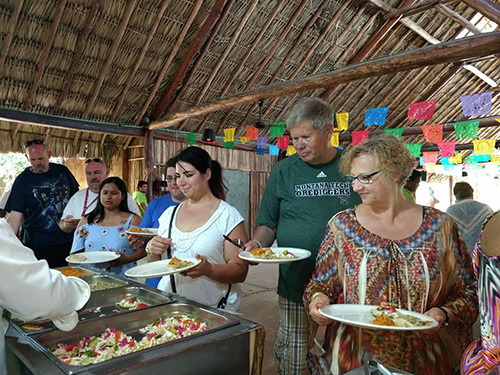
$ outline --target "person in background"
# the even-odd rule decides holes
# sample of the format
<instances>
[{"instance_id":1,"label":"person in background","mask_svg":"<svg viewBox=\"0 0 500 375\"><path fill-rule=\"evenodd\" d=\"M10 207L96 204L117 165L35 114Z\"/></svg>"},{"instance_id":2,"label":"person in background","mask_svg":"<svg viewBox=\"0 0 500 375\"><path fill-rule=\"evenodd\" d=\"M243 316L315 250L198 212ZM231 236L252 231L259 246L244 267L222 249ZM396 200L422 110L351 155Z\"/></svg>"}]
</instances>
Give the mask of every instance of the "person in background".
<instances>
[{"instance_id":1,"label":"person in background","mask_svg":"<svg viewBox=\"0 0 500 375\"><path fill-rule=\"evenodd\" d=\"M481 336L466 349L463 355L461 365L461 375L483 375L490 369L500 366L500 248L499 236L500 230L500 216L497 212L487 218L484 224L473 253L474 272L477 282L477 291L479 302Z\"/></svg>"},{"instance_id":2,"label":"person in background","mask_svg":"<svg viewBox=\"0 0 500 375\"><path fill-rule=\"evenodd\" d=\"M177 205L185 200L186 198L177 184L175 176L176 171L175 168L177 158L173 157L167 161L167 185L170 193L152 200L146 209L144 216L140 224L140 228L159 228L159 219L168 207ZM132 244L136 246L144 246L144 241L142 237L135 235L129 235L129 239ZM145 282L148 285L156 288L161 278L160 276L156 278L147 278Z\"/></svg>"},{"instance_id":3,"label":"person in background","mask_svg":"<svg viewBox=\"0 0 500 375\"><path fill-rule=\"evenodd\" d=\"M90 213L96 207L99 191L99 186L103 180L109 176L109 170L103 160L99 158L94 158L85 160L86 166L86 178L88 187L79 191L73 195L64 209L59 226L61 230L67 233L72 233L76 228L80 219ZM127 193L127 203L130 211L140 216L140 211L132 196Z\"/></svg>"},{"instance_id":4,"label":"person in background","mask_svg":"<svg viewBox=\"0 0 500 375\"><path fill-rule=\"evenodd\" d=\"M137 248L131 245L127 238L126 230L132 226L138 227L141 220L140 216L133 213L129 210L127 202L127 190L124 182L118 177L110 177L102 181L99 188L99 198L95 209L85 217L81 219L74 234L74 239L71 253L86 251L112 251L117 253L121 256L110 263L106 270L116 273L120 276L125 276L125 271L130 268L136 266L136 261L146 256L143 247Z\"/></svg>"},{"instance_id":5,"label":"person in background","mask_svg":"<svg viewBox=\"0 0 500 375\"><path fill-rule=\"evenodd\" d=\"M181 259L195 258L201 261L198 265L186 271L182 275L176 274L173 278L174 284L169 276L164 276L158 285L158 289L179 294L200 303L216 308L224 308L230 311L237 311L241 301L241 293L239 284L245 280L248 270L248 264L238 257L238 247L224 240L223 235L244 241L248 239L243 217L235 208L225 202L225 189L222 177L222 169L219 163L211 158L207 152L199 147L191 146L180 152L177 158L176 169L176 178L179 188L187 198L177 206L169 207L159 219L158 236L153 237L146 247L149 262L157 261L165 257L167 248L171 247L172 256Z\"/></svg>"},{"instance_id":6,"label":"person in background","mask_svg":"<svg viewBox=\"0 0 500 375\"><path fill-rule=\"evenodd\" d=\"M41 317L51 318L57 328L64 331L68 331L74 328L78 322L78 315L76 311L82 308L88 300L91 294L89 285L81 279L76 277L66 277L61 272L49 269L47 262L43 260L37 260L32 251L21 243L5 219L0 219L0 318L5 308L17 318L28 321ZM5 352L5 333L7 325L7 321L1 321L0 326L0 375L7 375Z\"/></svg>"},{"instance_id":7,"label":"person in background","mask_svg":"<svg viewBox=\"0 0 500 375\"><path fill-rule=\"evenodd\" d=\"M144 214L146 210L148 204L146 194L148 186L147 182L142 180L140 181L139 181L137 186L137 190L133 192L133 198L137 204L140 210L141 217L145 215Z\"/></svg>"},{"instance_id":8,"label":"person in background","mask_svg":"<svg viewBox=\"0 0 500 375\"><path fill-rule=\"evenodd\" d=\"M26 155L31 165L22 172L15 180L5 209L9 214L7 220L17 235L20 231L22 243L33 250L37 259L45 259L51 268L64 266L72 243L72 235L61 231L58 225L61 219L63 210L70 199L78 190L78 182L66 166L49 162L51 152L42 140L31 140L24 144Z\"/></svg>"},{"instance_id":9,"label":"person in background","mask_svg":"<svg viewBox=\"0 0 500 375\"><path fill-rule=\"evenodd\" d=\"M418 187L420 183L422 173L417 170L415 168L405 184L402 190L402 193L405 198L408 199L413 202L416 203L416 199L415 194Z\"/></svg>"},{"instance_id":10,"label":"person in background","mask_svg":"<svg viewBox=\"0 0 500 375\"><path fill-rule=\"evenodd\" d=\"M304 299L311 318L315 323L311 332L311 343L324 341L324 345L309 356L311 374L342 374L362 366L362 353L369 352L379 362L413 374L454 374L458 368L461 354L471 340L470 329L478 313L478 304L474 289L471 258L454 222L448 215L434 208L420 206L402 197L402 187L411 173L415 160L404 144L392 135L380 135L366 140L348 150L341 161L341 169L352 182L353 190L361 196L362 204L334 215L328 224L316 262L315 269L304 293ZM437 321L438 326L424 332L362 329L337 322L323 316L318 310L330 304L386 305L428 315Z\"/></svg>"},{"instance_id":11,"label":"person in background","mask_svg":"<svg viewBox=\"0 0 500 375\"><path fill-rule=\"evenodd\" d=\"M339 172L340 151L331 145L331 138L333 130L334 113L328 104L317 98L307 98L300 101L293 107L287 120L286 125L297 153L281 161L273 168L265 189L258 214L257 222L258 226L252 240L245 245L247 252L259 247L270 247L276 238L278 246L300 248L310 250L312 254L307 260L280 265L278 286L279 324L274 350L275 363L280 374L308 374L306 355L308 347L308 318L302 302L302 297L305 285L311 276L315 260L327 222L336 213L360 202L359 196L353 193L350 185Z\"/></svg>"},{"instance_id":12,"label":"person in background","mask_svg":"<svg viewBox=\"0 0 500 375\"><path fill-rule=\"evenodd\" d=\"M481 226L487 216L494 212L487 204L484 204L473 199L473 188L466 182L457 182L453 188L453 192L457 203L448 207L446 211L455 221L461 234L465 241L470 254L472 254L476 242L481 231Z\"/></svg>"}]
</instances>

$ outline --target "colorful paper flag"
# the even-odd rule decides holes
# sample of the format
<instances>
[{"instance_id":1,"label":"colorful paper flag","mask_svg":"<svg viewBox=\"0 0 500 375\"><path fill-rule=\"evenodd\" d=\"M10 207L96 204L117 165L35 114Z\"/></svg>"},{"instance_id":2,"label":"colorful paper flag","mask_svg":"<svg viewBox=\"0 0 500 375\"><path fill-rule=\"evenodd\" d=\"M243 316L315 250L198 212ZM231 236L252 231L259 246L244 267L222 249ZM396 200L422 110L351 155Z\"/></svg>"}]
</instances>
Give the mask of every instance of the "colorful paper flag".
<instances>
[{"instance_id":1,"label":"colorful paper flag","mask_svg":"<svg viewBox=\"0 0 500 375\"><path fill-rule=\"evenodd\" d=\"M333 132L331 138L331 145L334 147L338 147L339 145L339 133L337 132Z\"/></svg>"},{"instance_id":2,"label":"colorful paper flag","mask_svg":"<svg viewBox=\"0 0 500 375\"><path fill-rule=\"evenodd\" d=\"M270 136L273 137L279 137L284 135L285 127L285 123L283 120L282 122L272 123L270 125Z\"/></svg>"},{"instance_id":3,"label":"colorful paper flag","mask_svg":"<svg viewBox=\"0 0 500 375\"><path fill-rule=\"evenodd\" d=\"M491 155L491 162L495 165L499 166L500 164L500 155Z\"/></svg>"},{"instance_id":4,"label":"colorful paper flag","mask_svg":"<svg viewBox=\"0 0 500 375\"><path fill-rule=\"evenodd\" d=\"M419 143L406 143L406 145L411 154L412 154L417 158L421 157L420 156L421 150L421 146L423 146Z\"/></svg>"},{"instance_id":5,"label":"colorful paper flag","mask_svg":"<svg viewBox=\"0 0 500 375\"><path fill-rule=\"evenodd\" d=\"M196 134L194 133L187 133L186 137L187 141L187 145L189 146L197 144L196 143L196 138L195 140Z\"/></svg>"},{"instance_id":6,"label":"colorful paper flag","mask_svg":"<svg viewBox=\"0 0 500 375\"><path fill-rule=\"evenodd\" d=\"M247 137L245 136L240 136L239 138L241 143L244 144L247 142Z\"/></svg>"},{"instance_id":7,"label":"colorful paper flag","mask_svg":"<svg viewBox=\"0 0 500 375\"><path fill-rule=\"evenodd\" d=\"M235 128L226 128L228 129L224 129L224 135L225 137L224 142L233 142L234 140Z\"/></svg>"},{"instance_id":8,"label":"colorful paper flag","mask_svg":"<svg viewBox=\"0 0 500 375\"><path fill-rule=\"evenodd\" d=\"M454 126L456 137L461 139L468 138L476 138L479 124L479 121L468 121L464 122L458 122L454 124Z\"/></svg>"},{"instance_id":9,"label":"colorful paper flag","mask_svg":"<svg viewBox=\"0 0 500 375\"><path fill-rule=\"evenodd\" d=\"M436 100L429 100L431 101L415 102L410 104L408 110L407 114L409 120L431 120L433 116L435 110Z\"/></svg>"},{"instance_id":10,"label":"colorful paper flag","mask_svg":"<svg viewBox=\"0 0 500 375\"><path fill-rule=\"evenodd\" d=\"M480 93L468 95L463 95L459 98L461 98L462 109L465 117L484 115L489 115L491 111L492 92L483 92L485 93Z\"/></svg>"},{"instance_id":11,"label":"colorful paper flag","mask_svg":"<svg viewBox=\"0 0 500 375\"><path fill-rule=\"evenodd\" d=\"M265 153L265 148L263 148L257 147L256 150L256 154L259 155L264 155Z\"/></svg>"},{"instance_id":12,"label":"colorful paper flag","mask_svg":"<svg viewBox=\"0 0 500 375\"><path fill-rule=\"evenodd\" d=\"M294 146L293 145L289 145L286 152L286 156L291 156L295 154L296 152L296 150Z\"/></svg>"},{"instance_id":13,"label":"colorful paper flag","mask_svg":"<svg viewBox=\"0 0 500 375\"><path fill-rule=\"evenodd\" d=\"M454 155L454 156L449 158L449 162L455 164L462 164L462 152L459 152Z\"/></svg>"},{"instance_id":14,"label":"colorful paper flag","mask_svg":"<svg viewBox=\"0 0 500 375\"><path fill-rule=\"evenodd\" d=\"M368 139L369 133L369 131L353 131L352 134L352 145L356 145L363 141L363 140Z\"/></svg>"},{"instance_id":15,"label":"colorful paper flag","mask_svg":"<svg viewBox=\"0 0 500 375\"><path fill-rule=\"evenodd\" d=\"M257 139L257 148L264 148L264 150L267 146L267 136L259 136Z\"/></svg>"},{"instance_id":16,"label":"colorful paper flag","mask_svg":"<svg viewBox=\"0 0 500 375\"><path fill-rule=\"evenodd\" d=\"M494 139L475 139L477 140L473 140L474 153L477 155L492 155L495 149L495 144L496 140Z\"/></svg>"},{"instance_id":17,"label":"colorful paper flag","mask_svg":"<svg viewBox=\"0 0 500 375\"><path fill-rule=\"evenodd\" d=\"M282 136L277 138L277 142L279 150L280 149L287 149L289 144L289 138L291 138L287 135L288 136Z\"/></svg>"},{"instance_id":18,"label":"colorful paper flag","mask_svg":"<svg viewBox=\"0 0 500 375\"><path fill-rule=\"evenodd\" d=\"M365 115L365 126L380 125L384 125L386 120L386 116L388 111L388 107L380 107L382 108L377 108L366 110Z\"/></svg>"},{"instance_id":19,"label":"colorful paper flag","mask_svg":"<svg viewBox=\"0 0 500 375\"><path fill-rule=\"evenodd\" d=\"M424 162L427 163L437 163L438 153L437 151L432 151L434 152L423 152L423 156L422 157Z\"/></svg>"},{"instance_id":20,"label":"colorful paper flag","mask_svg":"<svg viewBox=\"0 0 500 375\"><path fill-rule=\"evenodd\" d=\"M490 161L490 155L488 154L476 155L473 151L473 159L475 163L483 162L487 162Z\"/></svg>"},{"instance_id":21,"label":"colorful paper flag","mask_svg":"<svg viewBox=\"0 0 500 375\"><path fill-rule=\"evenodd\" d=\"M453 157L455 154L455 142L439 142L437 143L441 156L444 157Z\"/></svg>"},{"instance_id":22,"label":"colorful paper flag","mask_svg":"<svg viewBox=\"0 0 500 375\"><path fill-rule=\"evenodd\" d=\"M387 134L391 134L396 137L396 138L401 139L402 135L404 129L402 128L392 128L390 129L384 129L385 133Z\"/></svg>"},{"instance_id":23,"label":"colorful paper flag","mask_svg":"<svg viewBox=\"0 0 500 375\"><path fill-rule=\"evenodd\" d=\"M277 145L269 145L269 155L274 156L278 156L279 154L279 149Z\"/></svg>"},{"instance_id":24,"label":"colorful paper flag","mask_svg":"<svg viewBox=\"0 0 500 375\"><path fill-rule=\"evenodd\" d=\"M443 125L441 124L435 124L433 125L423 125L420 127L422 131L427 142L441 142L443 137Z\"/></svg>"},{"instance_id":25,"label":"colorful paper flag","mask_svg":"<svg viewBox=\"0 0 500 375\"><path fill-rule=\"evenodd\" d=\"M451 165L450 158L448 157L441 157L441 164L444 165Z\"/></svg>"},{"instance_id":26,"label":"colorful paper flag","mask_svg":"<svg viewBox=\"0 0 500 375\"><path fill-rule=\"evenodd\" d=\"M234 147L234 141L224 141L224 148L229 149L235 148Z\"/></svg>"},{"instance_id":27,"label":"colorful paper flag","mask_svg":"<svg viewBox=\"0 0 500 375\"><path fill-rule=\"evenodd\" d=\"M259 129L258 129L253 126L247 126L247 134L246 132L247 141L250 141L257 140L258 136Z\"/></svg>"},{"instance_id":28,"label":"colorful paper flag","mask_svg":"<svg viewBox=\"0 0 500 375\"><path fill-rule=\"evenodd\" d=\"M474 155L469 155L466 159L465 163L469 166L473 166L473 165L477 164L477 162L474 158Z\"/></svg>"},{"instance_id":29,"label":"colorful paper flag","mask_svg":"<svg viewBox=\"0 0 500 375\"><path fill-rule=\"evenodd\" d=\"M337 131L343 131L347 130L348 126L349 113L347 112L343 112L345 113L337 113L336 116L337 128L334 129Z\"/></svg>"}]
</instances>

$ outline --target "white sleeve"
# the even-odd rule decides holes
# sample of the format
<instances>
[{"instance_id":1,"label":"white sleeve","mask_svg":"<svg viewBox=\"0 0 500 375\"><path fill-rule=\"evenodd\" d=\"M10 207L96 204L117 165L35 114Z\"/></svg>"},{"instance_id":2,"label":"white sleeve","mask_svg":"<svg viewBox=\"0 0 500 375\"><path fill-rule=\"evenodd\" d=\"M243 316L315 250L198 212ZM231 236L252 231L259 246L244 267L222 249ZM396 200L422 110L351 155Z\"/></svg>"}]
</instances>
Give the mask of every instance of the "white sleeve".
<instances>
[{"instance_id":1,"label":"white sleeve","mask_svg":"<svg viewBox=\"0 0 500 375\"><path fill-rule=\"evenodd\" d=\"M32 250L22 245L15 235L11 227L5 220L1 218L0 223L0 305L10 311L16 316L24 320L30 320L40 317L46 317L52 319L58 328L65 330L70 330L76 326L78 319L76 311L82 308L90 297L90 287L82 280L77 278L64 276L61 272L49 268L46 260L36 260Z\"/></svg>"},{"instance_id":2,"label":"white sleeve","mask_svg":"<svg viewBox=\"0 0 500 375\"><path fill-rule=\"evenodd\" d=\"M127 204L130 211L139 216L142 217L142 216L139 209L137 204L133 198L128 192L127 194Z\"/></svg>"}]
</instances>

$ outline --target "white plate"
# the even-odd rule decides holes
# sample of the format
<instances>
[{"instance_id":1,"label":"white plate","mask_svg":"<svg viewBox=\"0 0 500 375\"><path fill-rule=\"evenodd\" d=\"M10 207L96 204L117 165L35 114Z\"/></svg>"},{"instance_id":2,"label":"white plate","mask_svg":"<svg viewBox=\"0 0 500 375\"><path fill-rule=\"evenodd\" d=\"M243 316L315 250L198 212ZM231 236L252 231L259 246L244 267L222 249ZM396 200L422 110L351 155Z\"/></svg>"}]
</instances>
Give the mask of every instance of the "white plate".
<instances>
[{"instance_id":1,"label":"white plate","mask_svg":"<svg viewBox=\"0 0 500 375\"><path fill-rule=\"evenodd\" d=\"M129 230L126 230L126 233L132 235L137 235L143 237L153 237L157 235L158 233L158 228L139 228L141 229L150 231L150 233L138 232L133 232Z\"/></svg>"},{"instance_id":2,"label":"white plate","mask_svg":"<svg viewBox=\"0 0 500 375\"><path fill-rule=\"evenodd\" d=\"M120 256L118 253L110 251L94 251L92 252L84 252L76 253L74 254L82 255L86 257L86 261L77 261L71 260L69 255L65 260L69 263L80 264L91 264L108 262L116 259Z\"/></svg>"},{"instance_id":3,"label":"white plate","mask_svg":"<svg viewBox=\"0 0 500 375\"><path fill-rule=\"evenodd\" d=\"M432 322L429 325L417 327L408 327L386 326L378 325L371 323L375 318L370 312L379 306L369 305L343 304L332 304L319 309L319 312L326 317L343 323L348 325L371 329L392 330L406 331L423 330L427 330L438 326L438 322L434 319L428 316L423 314L402 309L396 309L398 312L416 317L422 320Z\"/></svg>"},{"instance_id":4,"label":"white plate","mask_svg":"<svg viewBox=\"0 0 500 375\"><path fill-rule=\"evenodd\" d=\"M187 267L178 269L174 269L170 268L168 264L171 259L167 259L148 263L137 266L129 269L125 271L125 275L130 277L149 278L164 276L181 272L185 271L198 265L201 261L200 259L192 258L181 259L192 262L194 264Z\"/></svg>"},{"instance_id":5,"label":"white plate","mask_svg":"<svg viewBox=\"0 0 500 375\"><path fill-rule=\"evenodd\" d=\"M279 259L266 259L258 258L251 254L251 252L245 251L239 253L239 257L244 260L251 262L262 263L288 263L305 259L309 258L311 254L309 250L287 247L276 247L271 249L275 254L279 254L284 252L286 250L290 252L296 256L295 258Z\"/></svg>"}]
</instances>

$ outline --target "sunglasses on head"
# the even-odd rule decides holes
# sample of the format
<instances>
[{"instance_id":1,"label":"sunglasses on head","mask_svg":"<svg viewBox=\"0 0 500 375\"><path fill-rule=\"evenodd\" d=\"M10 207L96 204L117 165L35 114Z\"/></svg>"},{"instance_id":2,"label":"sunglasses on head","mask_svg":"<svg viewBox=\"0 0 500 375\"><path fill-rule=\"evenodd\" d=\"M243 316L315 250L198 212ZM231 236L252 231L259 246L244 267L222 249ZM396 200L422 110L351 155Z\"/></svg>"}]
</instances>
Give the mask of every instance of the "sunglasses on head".
<instances>
[{"instance_id":1,"label":"sunglasses on head","mask_svg":"<svg viewBox=\"0 0 500 375\"><path fill-rule=\"evenodd\" d=\"M99 158L90 158L86 160L85 163L87 164L91 162L95 162L102 163L104 162Z\"/></svg>"},{"instance_id":2,"label":"sunglasses on head","mask_svg":"<svg viewBox=\"0 0 500 375\"><path fill-rule=\"evenodd\" d=\"M43 145L47 147L46 143L42 140L38 140L38 139L36 140L31 140L24 143L24 147L26 148L32 145Z\"/></svg>"}]
</instances>

